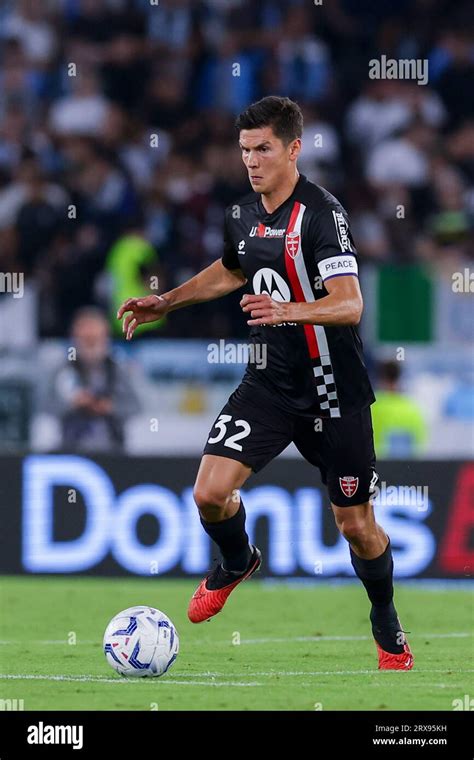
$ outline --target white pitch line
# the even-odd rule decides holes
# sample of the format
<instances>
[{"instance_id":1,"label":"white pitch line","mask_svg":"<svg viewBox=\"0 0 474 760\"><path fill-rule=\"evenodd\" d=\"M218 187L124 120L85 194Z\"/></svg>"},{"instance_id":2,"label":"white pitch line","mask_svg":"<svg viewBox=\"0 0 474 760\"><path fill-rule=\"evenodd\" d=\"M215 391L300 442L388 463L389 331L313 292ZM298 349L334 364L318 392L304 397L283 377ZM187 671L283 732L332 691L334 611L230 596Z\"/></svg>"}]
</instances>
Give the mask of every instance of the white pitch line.
<instances>
[{"instance_id":1,"label":"white pitch line","mask_svg":"<svg viewBox=\"0 0 474 760\"><path fill-rule=\"evenodd\" d=\"M453 684L440 683L432 682L434 683L426 682L421 683L413 686L418 686L425 688L426 687L431 687L443 689L452 688L462 688L466 685L462 684L457 684L453 683Z\"/></svg>"},{"instance_id":2,"label":"white pitch line","mask_svg":"<svg viewBox=\"0 0 474 760\"><path fill-rule=\"evenodd\" d=\"M126 683L149 682L150 679L130 678L112 678L90 675L78 676L23 674L0 674L0 680L41 680L110 683ZM271 677L332 676L371 675L382 674L379 669L362 669L360 670L326 671L263 671L232 674L238 678ZM165 679L160 683L195 685L248 686L261 686L265 684L253 682L217 682L213 679L230 676L228 673L210 672L185 674L181 673L175 673L174 678L178 677L183 680ZM473 673L474 669L454 669L450 668L438 669L421 669L415 668L412 673ZM206 678L206 681L194 681L184 680L191 678ZM386 673L400 673L405 671L391 671L383 671L383 678Z\"/></svg>"},{"instance_id":3,"label":"white pitch line","mask_svg":"<svg viewBox=\"0 0 474 760\"><path fill-rule=\"evenodd\" d=\"M354 636L322 635L320 636L306 636L286 638L269 638L241 639L241 644L255 644L278 643L305 642L316 641L363 641L372 640L373 636L365 635ZM439 639L452 638L464 638L472 636L474 633L422 633L414 632L409 634L410 637Z\"/></svg>"},{"instance_id":4,"label":"white pitch line","mask_svg":"<svg viewBox=\"0 0 474 760\"><path fill-rule=\"evenodd\" d=\"M250 639L241 639L241 644L291 643L296 642L325 641L372 641L372 636L366 635L349 635L345 636L341 635L322 635L320 636L282 637L273 637ZM99 640L82 639L76 641L76 644L70 644L65 640L0 640L0 645L16 645L20 644L39 645L66 645L70 646L83 645L99 645ZM473 636L473 632L422 633L417 632L409 633L410 637L439 639L462 638L467 638ZM192 643L207 644L211 643L211 639L195 639ZM219 644L228 644L229 640L221 640L217 641L212 641L212 645Z\"/></svg>"},{"instance_id":5,"label":"white pitch line","mask_svg":"<svg viewBox=\"0 0 474 760\"><path fill-rule=\"evenodd\" d=\"M327 675L354 675L372 673L380 673L381 671L377 669L372 669L368 670L340 671L268 671L243 673L233 674L237 677L270 676L299 676L306 675L310 676ZM467 669L463 668L459 669L446 668L442 669L420 669L415 667L414 672L421 673L473 673L474 669ZM223 677L229 674L221 673L212 672L212 677ZM202 677L208 675L204 673L192 674L195 677ZM187 674L178 673L174 676L186 678ZM389 671L392 672L406 672L404 671Z\"/></svg>"},{"instance_id":6,"label":"white pitch line","mask_svg":"<svg viewBox=\"0 0 474 760\"><path fill-rule=\"evenodd\" d=\"M86 682L108 683L119 684L127 683L148 682L153 679L145 678L111 678L96 676L79 676L75 677L71 676L56 675L56 676L47 675L7 674L0 674L0 680L28 680L51 681ZM212 680L202 681L181 681L165 678L162 683L177 685L220 686L238 686L247 687L264 686L264 683L250 682L236 682L232 681L226 682L217 682Z\"/></svg>"},{"instance_id":7,"label":"white pitch line","mask_svg":"<svg viewBox=\"0 0 474 760\"><path fill-rule=\"evenodd\" d=\"M101 641L98 639L94 640L88 639L80 639L82 640L77 640L75 644L71 644L66 640L0 640L0 645L16 645L20 644L37 645L43 646L44 645L60 645L75 646L80 644L85 645L101 645Z\"/></svg>"}]
</instances>

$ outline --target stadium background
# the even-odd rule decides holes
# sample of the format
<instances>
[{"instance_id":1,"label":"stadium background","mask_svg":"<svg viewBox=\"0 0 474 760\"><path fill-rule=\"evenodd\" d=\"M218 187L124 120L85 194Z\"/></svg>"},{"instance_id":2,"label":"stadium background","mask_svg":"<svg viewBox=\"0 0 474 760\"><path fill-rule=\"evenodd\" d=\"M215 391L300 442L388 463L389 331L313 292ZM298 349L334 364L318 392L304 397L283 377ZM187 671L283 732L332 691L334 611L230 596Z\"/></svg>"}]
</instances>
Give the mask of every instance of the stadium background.
<instances>
[{"instance_id":1,"label":"stadium background","mask_svg":"<svg viewBox=\"0 0 474 760\"><path fill-rule=\"evenodd\" d=\"M183 649L171 676L159 681L159 709L463 709L472 687L472 600L467 591L473 568L474 470L472 463L474 400L472 289L474 187L473 14L469 3L434 0L340 0L306 1L196 0L2 0L0 8L0 498L2 518L0 664L0 709L14 709L18 699L28 709L158 709L154 684L118 688L102 656L100 641L107 621L120 609L143 603L162 608L177 625ZM265 551L261 578L243 586L211 626L191 626L185 616L189 596L216 554L200 527L191 492L202 449L214 417L242 376L247 329L236 295L178 312L125 344L114 314L124 297L169 290L221 256L223 208L249 189L232 125L239 110L265 94L289 95L300 103L306 119L300 171L335 194L347 208L359 254L365 313L360 329L378 401L373 408L382 491L377 502L377 517L391 536L397 577L397 602L416 652L417 668L403 685L397 674L377 674L365 595L353 573L346 544L337 533L320 477L291 447L243 488L250 535ZM93 415L77 413L75 395L81 390L81 356L98 356L99 375L107 381ZM370 78L371 60L428 61L428 80Z\"/></svg>"},{"instance_id":2,"label":"stadium background","mask_svg":"<svg viewBox=\"0 0 474 760\"><path fill-rule=\"evenodd\" d=\"M215 555L200 528L191 489L210 424L245 370L230 350L246 344L247 328L238 305L239 294L174 313L152 330L139 330L131 344L125 344L114 312L125 297L171 289L221 256L223 208L249 189L232 124L238 111L266 94L286 95L298 101L306 117L299 171L335 194L348 210L359 255L365 312L361 329L369 369L380 402L379 473L386 489L378 499L378 518L392 536L396 574L403 582L450 578L459 587L472 576L474 511L473 429L474 395L472 284L474 181L474 49L472 6L440 0L359 1L239 0L43 0L4 0L0 8L0 267L0 489L4 545L1 562L3 575L73 575L139 575L165 584L167 577L201 576ZM257 536L266 552L262 578L295 578L320 588L352 583L354 576L345 542L335 531L327 496L316 473L291 448L243 489L251 536ZM72 368L80 354L73 321L82 308L91 306L103 312L111 334L109 348L103 331L93 339L105 347L104 360L120 379L109 388L114 426L68 425L78 381ZM428 81L369 77L371 59L428 61ZM210 351L221 349L218 361L210 360Z\"/></svg>"}]
</instances>

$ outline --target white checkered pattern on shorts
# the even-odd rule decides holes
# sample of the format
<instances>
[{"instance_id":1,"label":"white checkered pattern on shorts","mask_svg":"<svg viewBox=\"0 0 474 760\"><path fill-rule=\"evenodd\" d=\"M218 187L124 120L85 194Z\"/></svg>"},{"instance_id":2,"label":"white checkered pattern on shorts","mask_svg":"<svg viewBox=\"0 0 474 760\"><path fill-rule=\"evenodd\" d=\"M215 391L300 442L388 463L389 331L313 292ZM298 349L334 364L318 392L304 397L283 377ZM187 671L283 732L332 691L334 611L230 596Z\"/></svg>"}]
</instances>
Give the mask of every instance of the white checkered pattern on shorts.
<instances>
[{"instance_id":1,"label":"white checkered pattern on shorts","mask_svg":"<svg viewBox=\"0 0 474 760\"><path fill-rule=\"evenodd\" d=\"M331 361L329 355L323 355L313 360L313 370L316 381L318 397L321 410L328 412L330 417L339 417L341 416L337 392Z\"/></svg>"}]
</instances>

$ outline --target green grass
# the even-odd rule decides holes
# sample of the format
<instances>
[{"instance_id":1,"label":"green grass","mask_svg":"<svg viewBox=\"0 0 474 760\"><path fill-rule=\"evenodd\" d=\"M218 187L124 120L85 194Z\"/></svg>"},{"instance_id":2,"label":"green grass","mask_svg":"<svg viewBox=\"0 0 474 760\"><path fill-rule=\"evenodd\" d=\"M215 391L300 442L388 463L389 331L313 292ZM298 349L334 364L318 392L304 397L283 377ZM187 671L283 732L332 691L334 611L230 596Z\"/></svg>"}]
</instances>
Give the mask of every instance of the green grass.
<instances>
[{"instance_id":1,"label":"green grass","mask_svg":"<svg viewBox=\"0 0 474 760\"><path fill-rule=\"evenodd\" d=\"M232 595L223 611L210 622L192 626L186 615L187 604L196 584L187 580L20 577L0 577L0 699L24 699L24 710L258 710L452 710L452 701L473 693L473 597L464 589L439 590L398 586L396 604L415 655L415 669L410 672L377 672L375 645L369 636L368 603L363 587L316 582L312 585L268 584L255 580L244 584ZM144 603L161 609L172 618L179 632L181 648L178 659L167 675L159 679L128 680L117 677L105 660L101 646L103 631L110 618L123 608ZM350 637L342 640L303 640L320 636ZM5 674L29 676L21 679L6 679ZM53 675L67 677L73 680L52 680ZM76 645L66 642L75 635Z\"/></svg>"}]
</instances>

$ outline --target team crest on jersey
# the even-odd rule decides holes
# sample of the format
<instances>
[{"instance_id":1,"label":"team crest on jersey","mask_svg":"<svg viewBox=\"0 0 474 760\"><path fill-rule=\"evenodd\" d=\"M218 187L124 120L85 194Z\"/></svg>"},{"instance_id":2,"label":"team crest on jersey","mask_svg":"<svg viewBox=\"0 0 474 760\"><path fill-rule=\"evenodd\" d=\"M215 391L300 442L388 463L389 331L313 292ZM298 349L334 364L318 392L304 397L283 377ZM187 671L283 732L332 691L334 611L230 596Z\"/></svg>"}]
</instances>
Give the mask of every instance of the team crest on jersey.
<instances>
[{"instance_id":1,"label":"team crest on jersey","mask_svg":"<svg viewBox=\"0 0 474 760\"><path fill-rule=\"evenodd\" d=\"M285 244L286 250L289 256L294 259L298 252L300 245L300 237L299 233L295 232L291 232L286 235L285 240Z\"/></svg>"},{"instance_id":2,"label":"team crest on jersey","mask_svg":"<svg viewBox=\"0 0 474 760\"><path fill-rule=\"evenodd\" d=\"M352 476L345 476L339 478L340 487L345 496L349 498L353 496L356 492L358 488L359 482L359 478Z\"/></svg>"}]
</instances>

